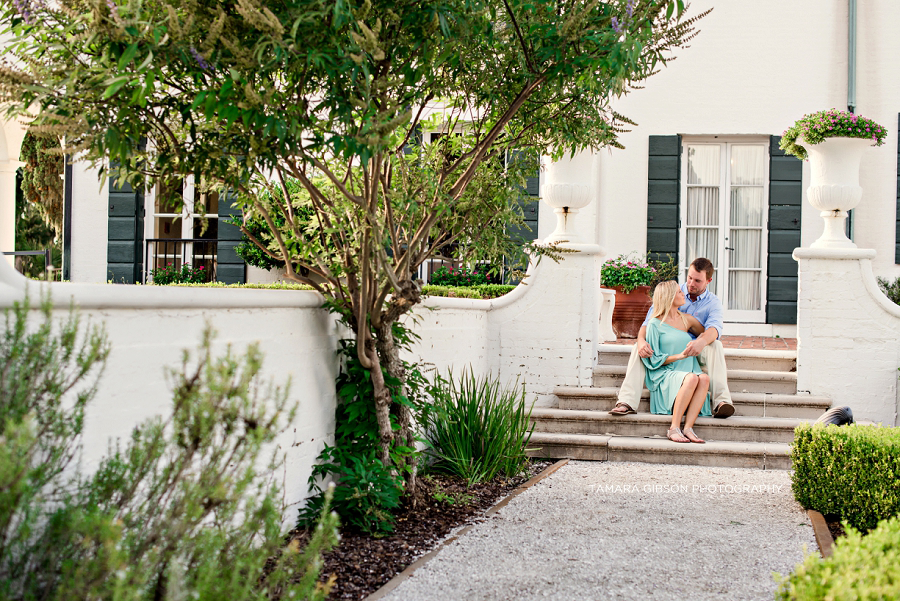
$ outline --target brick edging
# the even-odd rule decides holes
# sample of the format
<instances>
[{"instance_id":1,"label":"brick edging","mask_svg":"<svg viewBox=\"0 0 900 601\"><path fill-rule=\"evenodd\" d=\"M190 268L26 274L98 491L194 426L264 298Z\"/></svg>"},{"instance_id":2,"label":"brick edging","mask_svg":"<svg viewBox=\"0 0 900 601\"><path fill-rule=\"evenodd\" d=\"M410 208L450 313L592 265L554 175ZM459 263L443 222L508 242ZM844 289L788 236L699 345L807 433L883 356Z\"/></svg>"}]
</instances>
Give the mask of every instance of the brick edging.
<instances>
[{"instance_id":1,"label":"brick edging","mask_svg":"<svg viewBox=\"0 0 900 601\"><path fill-rule=\"evenodd\" d=\"M818 547L823 558L827 558L831 556L833 551L834 540L823 515L818 511L810 509L807 512L811 522Z\"/></svg>"},{"instance_id":2,"label":"brick edging","mask_svg":"<svg viewBox=\"0 0 900 601\"><path fill-rule=\"evenodd\" d=\"M438 546L419 558L366 598L365 601L376 601L381 599L396 588L417 570L433 558L445 547L464 535L473 528L475 524L468 524L453 535L443 540ZM550 475L564 465L568 463L569 459L562 459L547 467L538 474L519 486L511 493L483 513L481 517L487 517L492 515L508 504L510 500Z\"/></svg>"}]
</instances>

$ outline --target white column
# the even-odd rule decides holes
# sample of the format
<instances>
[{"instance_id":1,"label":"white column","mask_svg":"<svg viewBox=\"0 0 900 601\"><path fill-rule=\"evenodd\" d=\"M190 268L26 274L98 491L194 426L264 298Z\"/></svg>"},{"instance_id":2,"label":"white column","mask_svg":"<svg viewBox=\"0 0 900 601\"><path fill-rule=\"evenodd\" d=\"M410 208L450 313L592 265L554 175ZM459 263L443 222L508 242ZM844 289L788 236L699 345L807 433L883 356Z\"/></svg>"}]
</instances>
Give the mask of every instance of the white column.
<instances>
[{"instance_id":1,"label":"white column","mask_svg":"<svg viewBox=\"0 0 900 601\"><path fill-rule=\"evenodd\" d=\"M867 420L893 426L898 425L898 368L900 364L900 307L889 300L879 289L872 271L875 250L850 248L796 248L792 256L799 262L797 391L831 397L834 406L850 406L856 420Z\"/></svg>"},{"instance_id":2,"label":"white column","mask_svg":"<svg viewBox=\"0 0 900 601\"><path fill-rule=\"evenodd\" d=\"M16 169L24 163L12 160L0 161L0 252L15 251L15 210L16 188ZM4 256L11 265L14 265L14 256Z\"/></svg>"}]
</instances>

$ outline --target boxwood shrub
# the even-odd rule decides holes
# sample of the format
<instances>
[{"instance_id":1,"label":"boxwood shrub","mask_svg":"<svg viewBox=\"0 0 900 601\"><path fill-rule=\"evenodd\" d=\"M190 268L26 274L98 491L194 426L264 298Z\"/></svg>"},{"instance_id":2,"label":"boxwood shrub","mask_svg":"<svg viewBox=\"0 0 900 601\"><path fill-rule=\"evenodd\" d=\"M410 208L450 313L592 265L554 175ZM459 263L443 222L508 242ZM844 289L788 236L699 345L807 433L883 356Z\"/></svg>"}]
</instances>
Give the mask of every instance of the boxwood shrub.
<instances>
[{"instance_id":1,"label":"boxwood shrub","mask_svg":"<svg viewBox=\"0 0 900 601\"><path fill-rule=\"evenodd\" d=\"M845 520L853 527L865 531L872 530L880 521L900 514L900 428L859 425L829 426L803 424L796 429L791 452L793 467L792 481L795 498L803 507Z\"/></svg>"},{"instance_id":2,"label":"boxwood shrub","mask_svg":"<svg viewBox=\"0 0 900 601\"><path fill-rule=\"evenodd\" d=\"M818 601L823 599L874 600L900 599L900 516L882 522L867 535L862 535L858 530L848 527L846 536L837 540L831 557L823 559L816 554L811 554L786 578L780 582L775 598L782 601Z\"/></svg>"}]
</instances>

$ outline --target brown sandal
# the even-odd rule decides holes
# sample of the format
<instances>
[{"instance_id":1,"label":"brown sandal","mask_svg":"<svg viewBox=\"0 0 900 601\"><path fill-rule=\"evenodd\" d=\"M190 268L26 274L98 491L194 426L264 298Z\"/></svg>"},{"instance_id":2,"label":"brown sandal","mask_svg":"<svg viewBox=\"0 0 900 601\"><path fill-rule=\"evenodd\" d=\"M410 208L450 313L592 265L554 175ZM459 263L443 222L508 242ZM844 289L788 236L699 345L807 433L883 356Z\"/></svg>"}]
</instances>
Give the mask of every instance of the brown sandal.
<instances>
[{"instance_id":1,"label":"brown sandal","mask_svg":"<svg viewBox=\"0 0 900 601\"><path fill-rule=\"evenodd\" d=\"M609 415L622 415L634 414L638 413L625 403L617 403L613 409L608 412Z\"/></svg>"},{"instance_id":2,"label":"brown sandal","mask_svg":"<svg viewBox=\"0 0 900 601\"><path fill-rule=\"evenodd\" d=\"M667 431L667 438L672 441L678 443L687 443L692 442L682 434L680 428L672 428Z\"/></svg>"},{"instance_id":3,"label":"brown sandal","mask_svg":"<svg viewBox=\"0 0 900 601\"><path fill-rule=\"evenodd\" d=\"M693 430L693 428L687 428L684 430L684 434L690 442L695 443L705 443L705 441L697 436Z\"/></svg>"}]
</instances>

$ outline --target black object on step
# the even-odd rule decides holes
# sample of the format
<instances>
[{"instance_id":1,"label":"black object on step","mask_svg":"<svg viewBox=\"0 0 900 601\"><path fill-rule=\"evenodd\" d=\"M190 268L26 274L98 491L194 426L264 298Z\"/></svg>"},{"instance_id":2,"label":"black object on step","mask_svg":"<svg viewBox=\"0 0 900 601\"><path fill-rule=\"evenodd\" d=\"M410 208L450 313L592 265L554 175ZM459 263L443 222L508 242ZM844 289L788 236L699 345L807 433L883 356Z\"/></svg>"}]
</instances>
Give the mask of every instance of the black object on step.
<instances>
[{"instance_id":1,"label":"black object on step","mask_svg":"<svg viewBox=\"0 0 900 601\"><path fill-rule=\"evenodd\" d=\"M829 410L817 419L815 423L821 423L825 425L845 425L854 423L854 421L851 409L847 406L843 406L839 407L835 407Z\"/></svg>"}]
</instances>

